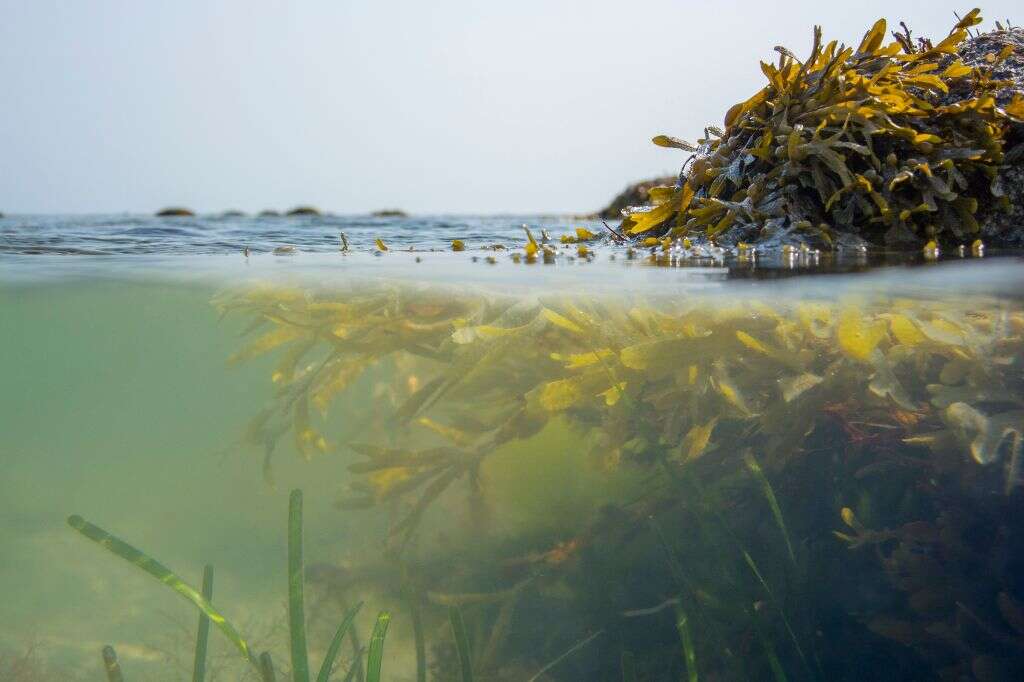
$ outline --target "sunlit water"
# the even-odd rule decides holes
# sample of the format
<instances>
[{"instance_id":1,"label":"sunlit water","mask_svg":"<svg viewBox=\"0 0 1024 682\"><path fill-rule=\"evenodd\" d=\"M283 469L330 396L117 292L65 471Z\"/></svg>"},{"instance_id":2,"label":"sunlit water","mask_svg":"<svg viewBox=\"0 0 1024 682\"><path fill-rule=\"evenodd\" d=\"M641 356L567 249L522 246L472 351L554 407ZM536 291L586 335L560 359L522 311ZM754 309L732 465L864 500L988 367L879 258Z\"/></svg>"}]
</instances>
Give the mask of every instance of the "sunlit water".
<instances>
[{"instance_id":1,"label":"sunlit water","mask_svg":"<svg viewBox=\"0 0 1024 682\"><path fill-rule=\"evenodd\" d=\"M248 247L254 252L268 252L282 245L293 245L303 251L337 251L340 241L339 234L344 231L354 248L372 247L376 238L385 236L392 247L427 249L444 245L456 238L479 244L523 239L520 225L528 223L563 231L580 224L601 231L600 223L593 220L561 217L519 216L437 216L377 217L365 215L279 216L231 216L159 217L125 214L87 216L11 215L0 218L0 253L101 255L122 254L169 254L180 255L237 253Z\"/></svg>"},{"instance_id":2,"label":"sunlit water","mask_svg":"<svg viewBox=\"0 0 1024 682\"><path fill-rule=\"evenodd\" d=\"M567 246L551 265L522 259L522 221L556 235L582 222L508 218L410 224L319 218L260 234L260 224L180 226L187 234L148 232L157 219L101 228L62 218L38 219L36 233L7 217L0 266L0 419L4 473L0 480L0 578L7 587L0 622L0 679L105 680L98 651L113 644L128 680L190 680L196 613L180 596L69 528L64 519L76 513L148 553L197 586L205 563L215 566L215 603L257 651L270 650L283 680L288 674L286 523L289 490L305 492L306 605L314 672L347 605L365 602L355 630L364 646L379 610L392 612L383 679L417 679L414 622L419 622L428 679L460 679L448 611L456 605L466 620L475 678L487 680L625 680L730 679L1019 679L1024 666L1024 538L1021 447L1024 428L1024 277L1017 258L991 258L788 279L750 279L751 264L670 258L603 245L591 261ZM211 634L210 680L259 679L216 629ZM333 679L341 680L356 657L348 642ZM373 253L376 237L416 252ZM466 253L439 252L455 237L470 242ZM44 253L125 252L115 257L34 255ZM282 242L301 247L293 257L269 255ZM340 255L336 231L347 231L352 251Z\"/></svg>"}]
</instances>

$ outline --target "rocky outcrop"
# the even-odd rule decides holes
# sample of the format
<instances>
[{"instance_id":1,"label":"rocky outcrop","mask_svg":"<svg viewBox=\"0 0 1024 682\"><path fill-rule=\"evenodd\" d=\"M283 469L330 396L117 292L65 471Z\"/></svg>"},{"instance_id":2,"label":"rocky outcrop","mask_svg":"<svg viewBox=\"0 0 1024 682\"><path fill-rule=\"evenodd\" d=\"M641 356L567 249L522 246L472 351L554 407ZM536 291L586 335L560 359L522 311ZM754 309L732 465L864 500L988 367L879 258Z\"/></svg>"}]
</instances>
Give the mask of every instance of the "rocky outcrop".
<instances>
[{"instance_id":1,"label":"rocky outcrop","mask_svg":"<svg viewBox=\"0 0 1024 682\"><path fill-rule=\"evenodd\" d=\"M648 201L648 194L651 188L664 185L675 185L677 178L673 176L666 176L641 181L628 186L612 200L612 202L598 213L598 217L608 219L619 219L623 217L623 210L630 207L645 205Z\"/></svg>"},{"instance_id":2,"label":"rocky outcrop","mask_svg":"<svg viewBox=\"0 0 1024 682\"><path fill-rule=\"evenodd\" d=\"M297 206L286 213L287 216L320 216L321 214L320 210L311 206Z\"/></svg>"},{"instance_id":3,"label":"rocky outcrop","mask_svg":"<svg viewBox=\"0 0 1024 682\"><path fill-rule=\"evenodd\" d=\"M641 182L639 196L621 197L602 214L615 217L623 204L639 208L628 212L621 228L633 235L706 237L725 245L741 242L784 245L797 242L823 248L852 240L894 248L914 248L933 240L944 247L968 244L980 237L988 247L1024 247L1024 29L1001 27L983 34L971 29L983 20L975 9L958 22L950 34L934 41L912 37L908 28L890 33L881 19L865 35L859 47L839 52L816 31L810 57L801 58L781 47L779 65L761 64L769 85L725 113L723 129L710 125L696 144L662 134L653 139L656 144L689 153L676 190L641 196L651 185Z\"/></svg>"},{"instance_id":4,"label":"rocky outcrop","mask_svg":"<svg viewBox=\"0 0 1024 682\"><path fill-rule=\"evenodd\" d=\"M408 217L407 213L399 209L385 209L371 212L371 216L384 218L389 217Z\"/></svg>"},{"instance_id":5,"label":"rocky outcrop","mask_svg":"<svg viewBox=\"0 0 1024 682\"><path fill-rule=\"evenodd\" d=\"M1024 124L1014 122L1006 138L1006 153L1003 166L999 170L994 186L1007 197L1007 205L998 210L993 207L983 209L980 222L981 226L982 240L989 244L1007 247L1024 247ZM991 67L992 77L1013 84L1000 89L996 96L998 106L1004 106L1010 103L1015 95L1024 93L1024 28L1010 28L986 33L969 40L961 47L960 55L964 62L971 66L986 65L990 55L998 55L1005 49L1012 50L1011 54Z\"/></svg>"},{"instance_id":6,"label":"rocky outcrop","mask_svg":"<svg viewBox=\"0 0 1024 682\"><path fill-rule=\"evenodd\" d=\"M169 207L162 209L155 214L158 217L194 217L195 213L189 209L181 207Z\"/></svg>"}]
</instances>

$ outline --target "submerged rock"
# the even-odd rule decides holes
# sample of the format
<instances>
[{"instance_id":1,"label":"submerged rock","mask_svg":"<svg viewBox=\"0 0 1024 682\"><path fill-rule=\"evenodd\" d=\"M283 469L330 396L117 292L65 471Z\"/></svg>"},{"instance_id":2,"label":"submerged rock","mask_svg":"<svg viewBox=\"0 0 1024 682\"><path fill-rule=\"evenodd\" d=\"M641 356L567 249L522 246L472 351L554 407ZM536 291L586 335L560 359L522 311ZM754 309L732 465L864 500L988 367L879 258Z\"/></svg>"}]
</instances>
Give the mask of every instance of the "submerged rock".
<instances>
[{"instance_id":1,"label":"submerged rock","mask_svg":"<svg viewBox=\"0 0 1024 682\"><path fill-rule=\"evenodd\" d=\"M180 207L169 207L162 209L155 214L158 217L194 217L195 213L191 209Z\"/></svg>"},{"instance_id":2,"label":"submerged rock","mask_svg":"<svg viewBox=\"0 0 1024 682\"><path fill-rule=\"evenodd\" d=\"M321 215L320 210L311 206L298 206L288 211L285 215L292 216L317 216Z\"/></svg>"},{"instance_id":3,"label":"submerged rock","mask_svg":"<svg viewBox=\"0 0 1024 682\"><path fill-rule=\"evenodd\" d=\"M376 217L408 217L408 215L405 211L398 209L385 209L371 212L371 216Z\"/></svg>"},{"instance_id":4,"label":"submerged rock","mask_svg":"<svg viewBox=\"0 0 1024 682\"><path fill-rule=\"evenodd\" d=\"M259 212L258 217L277 217L281 215L278 211L270 209L266 209Z\"/></svg>"},{"instance_id":5,"label":"submerged rock","mask_svg":"<svg viewBox=\"0 0 1024 682\"><path fill-rule=\"evenodd\" d=\"M227 218L236 217L243 217L246 215L244 212L237 210L228 210L221 213L221 217Z\"/></svg>"}]
</instances>

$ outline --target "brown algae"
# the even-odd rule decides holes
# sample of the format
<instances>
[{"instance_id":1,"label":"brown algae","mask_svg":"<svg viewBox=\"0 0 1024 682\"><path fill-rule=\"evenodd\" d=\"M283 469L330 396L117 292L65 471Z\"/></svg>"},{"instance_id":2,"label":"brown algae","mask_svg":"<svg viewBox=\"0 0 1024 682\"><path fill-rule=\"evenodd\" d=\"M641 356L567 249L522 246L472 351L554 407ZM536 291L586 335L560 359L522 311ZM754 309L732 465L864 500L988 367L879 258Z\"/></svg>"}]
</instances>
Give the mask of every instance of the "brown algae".
<instances>
[{"instance_id":1,"label":"brown algae","mask_svg":"<svg viewBox=\"0 0 1024 682\"><path fill-rule=\"evenodd\" d=\"M804 60L780 46L778 62L759 65L769 84L725 113L724 128L708 127L696 145L664 134L653 138L657 145L693 152L676 185L650 189L652 208L628 214L621 229L633 235L699 235L728 242L788 239L829 247L843 235L855 235L878 245L918 244L933 239L948 245L970 243L980 233L979 216L1010 207L998 173L1007 156L1020 156L1019 128L1024 121L1024 98L1019 94L1002 103L999 95L1014 84L994 76L999 64L1015 53L1012 44L975 65L966 65L957 52L981 19L977 8L964 16L942 40L913 39L906 26L887 43L886 21L878 20L855 49L833 41L824 44L820 26L815 28L812 49Z\"/></svg>"},{"instance_id":2,"label":"brown algae","mask_svg":"<svg viewBox=\"0 0 1024 682\"><path fill-rule=\"evenodd\" d=\"M324 290L267 286L225 292L214 301L220 312L249 319L251 340L230 359L235 364L274 354L269 379L274 398L247 428L246 442L259 451L268 481L284 443L306 459L331 457L347 468L337 506L348 514L372 513L389 519L381 548L342 570L317 569L324 589L351 602L371 586L414 605L420 667L452 680L470 655L472 672L485 679L609 679L619 679L626 662L638 679L853 679L852 662L884 679L1013 679L1024 669L1022 471L1024 437L1024 310L1012 300L970 294L955 300L869 294L839 298L654 300L559 296L521 298L392 284ZM445 621L455 606L467 640L457 643Z\"/></svg>"}]
</instances>

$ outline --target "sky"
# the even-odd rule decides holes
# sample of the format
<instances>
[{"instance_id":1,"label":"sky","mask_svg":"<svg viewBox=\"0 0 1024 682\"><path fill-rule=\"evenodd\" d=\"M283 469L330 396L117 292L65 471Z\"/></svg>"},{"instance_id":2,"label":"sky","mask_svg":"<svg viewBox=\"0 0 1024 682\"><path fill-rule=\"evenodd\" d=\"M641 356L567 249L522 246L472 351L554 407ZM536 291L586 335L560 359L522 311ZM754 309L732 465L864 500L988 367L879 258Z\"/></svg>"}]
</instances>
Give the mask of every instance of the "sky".
<instances>
[{"instance_id":1,"label":"sky","mask_svg":"<svg viewBox=\"0 0 1024 682\"><path fill-rule=\"evenodd\" d=\"M770 2L663 0L431 0L302 0L273 2L256 0L0 0L0 213L147 213L171 204L201 211L283 209L305 203L342 214L397 207L415 213L585 212L598 209L633 180L677 172L684 153L651 145L650 138L662 132L691 140L762 86L758 59L775 59L774 45L786 45L799 56L809 51L814 23L824 26L825 36L855 44L875 19L906 20L917 35L943 36L969 7L932 1ZM987 28L996 18L1024 21L1017 2L999 0L983 7Z\"/></svg>"}]
</instances>

